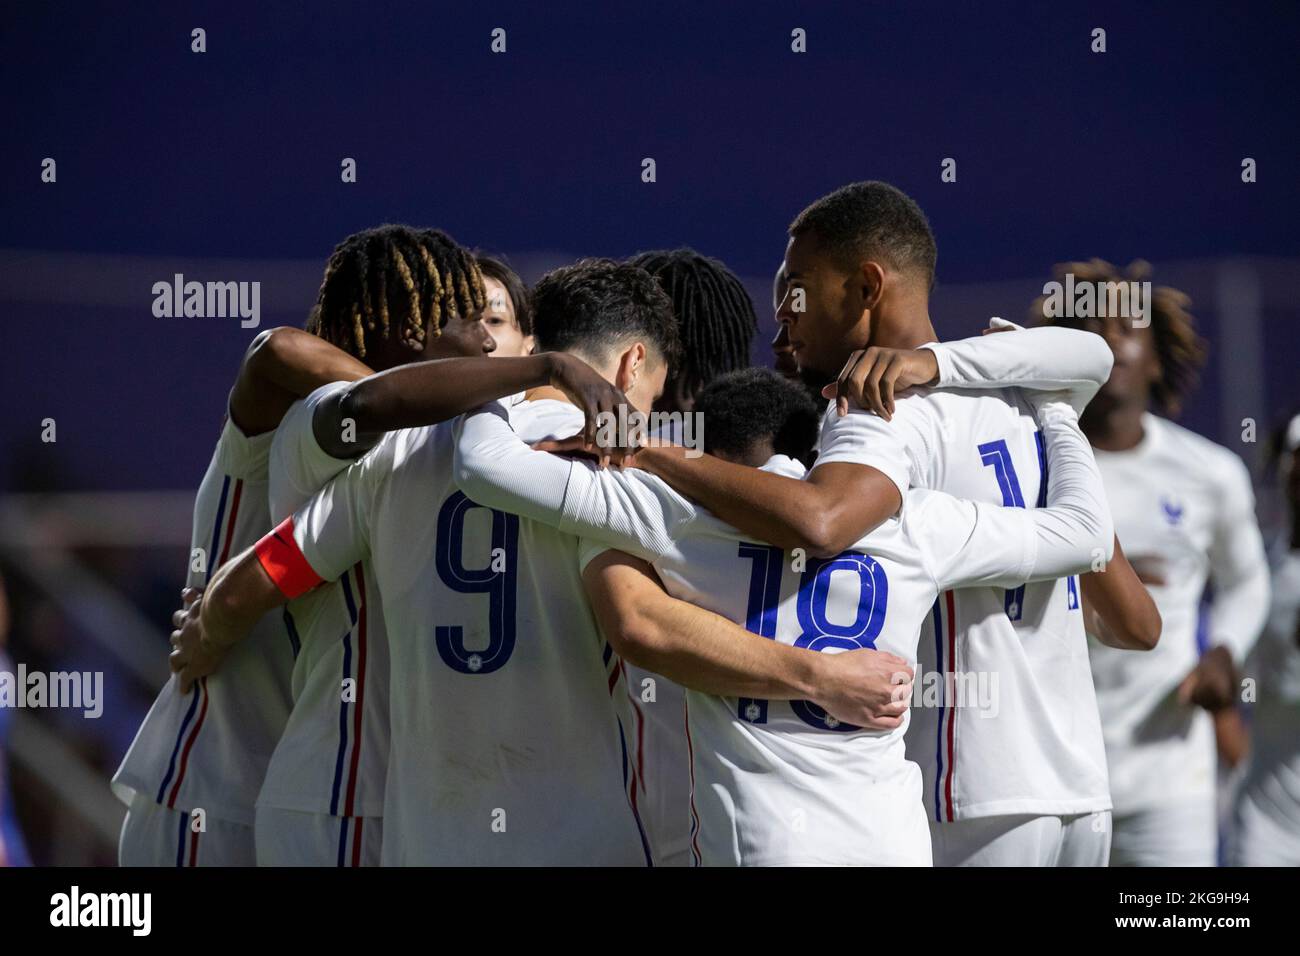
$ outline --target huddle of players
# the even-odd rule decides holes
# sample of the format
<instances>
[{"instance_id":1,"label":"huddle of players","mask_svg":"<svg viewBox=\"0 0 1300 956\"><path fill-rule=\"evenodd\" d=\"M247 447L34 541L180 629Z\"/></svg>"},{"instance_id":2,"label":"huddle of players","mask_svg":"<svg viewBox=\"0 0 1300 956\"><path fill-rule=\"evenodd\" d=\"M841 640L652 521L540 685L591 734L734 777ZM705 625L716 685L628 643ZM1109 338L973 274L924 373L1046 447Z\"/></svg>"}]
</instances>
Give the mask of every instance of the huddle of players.
<instances>
[{"instance_id":1,"label":"huddle of players","mask_svg":"<svg viewBox=\"0 0 1300 956\"><path fill-rule=\"evenodd\" d=\"M471 256L440 232L388 226L349 237L332 255L306 333L284 328L259 337L242 364L221 438L196 500L192 567L173 642L174 687L164 687L113 783L130 805L120 847L123 864L281 864L1105 864L1110 848L1110 791L1079 596L1097 613L1096 635L1118 650L1154 647L1161 622L1149 595L1115 544L1106 493L1077 416L1111 373L1111 348L1090 332L1048 327L938 345L926 310L936 250L922 211L886 184L858 183L821 198L796 218L777 283L778 319L799 373L838 396L821 420L808 390L767 371L745 368L755 321L742 288L719 264L687 252L581 262L546 275L532 293L496 261ZM701 413L707 456L689 457L677 446L591 449L595 419L622 404ZM910 709L913 659L929 672L998 674L996 716L953 704ZM621 470L532 448L542 441L623 459Z\"/></svg>"}]
</instances>

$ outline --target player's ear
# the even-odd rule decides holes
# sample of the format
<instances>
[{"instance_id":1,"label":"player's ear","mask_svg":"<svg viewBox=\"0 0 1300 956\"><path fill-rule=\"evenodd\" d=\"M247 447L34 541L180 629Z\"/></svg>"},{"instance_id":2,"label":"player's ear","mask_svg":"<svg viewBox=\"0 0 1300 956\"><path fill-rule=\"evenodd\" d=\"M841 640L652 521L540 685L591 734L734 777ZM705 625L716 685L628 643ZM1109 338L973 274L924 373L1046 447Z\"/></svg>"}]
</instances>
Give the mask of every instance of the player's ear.
<instances>
[{"instance_id":1,"label":"player's ear","mask_svg":"<svg viewBox=\"0 0 1300 956\"><path fill-rule=\"evenodd\" d=\"M532 335L528 335L523 338L523 345L526 355L531 355L535 353L536 347L535 337Z\"/></svg>"},{"instance_id":2,"label":"player's ear","mask_svg":"<svg viewBox=\"0 0 1300 956\"><path fill-rule=\"evenodd\" d=\"M859 269L863 309L875 309L878 305L883 292L885 275L883 267L877 262L873 260L867 260L862 263Z\"/></svg>"},{"instance_id":3,"label":"player's ear","mask_svg":"<svg viewBox=\"0 0 1300 956\"><path fill-rule=\"evenodd\" d=\"M636 341L624 351L620 357L617 370L615 385L626 394L635 384L639 376L643 373L647 354L645 345L641 341Z\"/></svg>"}]
</instances>

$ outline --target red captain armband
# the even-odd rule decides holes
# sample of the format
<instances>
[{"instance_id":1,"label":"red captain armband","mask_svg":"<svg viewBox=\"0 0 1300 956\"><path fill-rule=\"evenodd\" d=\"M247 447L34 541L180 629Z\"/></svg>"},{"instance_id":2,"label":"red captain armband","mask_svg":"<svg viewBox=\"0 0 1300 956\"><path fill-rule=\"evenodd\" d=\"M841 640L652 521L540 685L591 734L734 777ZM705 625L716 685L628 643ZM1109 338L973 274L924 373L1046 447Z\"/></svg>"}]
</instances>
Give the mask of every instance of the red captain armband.
<instances>
[{"instance_id":1,"label":"red captain armband","mask_svg":"<svg viewBox=\"0 0 1300 956\"><path fill-rule=\"evenodd\" d=\"M323 582L322 578L314 571L298 546L293 535L293 519L291 515L254 545L254 552L260 564L277 587L289 599L294 599L311 590Z\"/></svg>"}]
</instances>

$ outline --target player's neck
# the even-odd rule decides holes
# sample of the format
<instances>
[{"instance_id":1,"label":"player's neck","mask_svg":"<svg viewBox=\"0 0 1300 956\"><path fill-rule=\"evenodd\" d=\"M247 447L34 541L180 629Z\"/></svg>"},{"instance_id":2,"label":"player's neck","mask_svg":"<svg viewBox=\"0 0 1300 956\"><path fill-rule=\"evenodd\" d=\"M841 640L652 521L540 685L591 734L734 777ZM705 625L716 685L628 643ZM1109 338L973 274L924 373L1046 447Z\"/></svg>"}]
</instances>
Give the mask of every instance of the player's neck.
<instances>
[{"instance_id":1,"label":"player's neck","mask_svg":"<svg viewBox=\"0 0 1300 956\"><path fill-rule=\"evenodd\" d=\"M551 400L571 403L569 397L561 390L549 385L535 387L524 392L524 397L526 401Z\"/></svg>"},{"instance_id":2,"label":"player's neck","mask_svg":"<svg viewBox=\"0 0 1300 956\"><path fill-rule=\"evenodd\" d=\"M1143 420L1146 409L1143 403L1111 400L1103 394L1098 394L1086 408L1080 421L1081 427L1093 447L1105 451L1126 451L1136 447L1146 435Z\"/></svg>"},{"instance_id":3,"label":"player's neck","mask_svg":"<svg viewBox=\"0 0 1300 956\"><path fill-rule=\"evenodd\" d=\"M924 304L913 307L903 308L885 313L873 319L871 331L871 345L884 348L905 349L913 349L925 344L937 341L937 335Z\"/></svg>"}]
</instances>

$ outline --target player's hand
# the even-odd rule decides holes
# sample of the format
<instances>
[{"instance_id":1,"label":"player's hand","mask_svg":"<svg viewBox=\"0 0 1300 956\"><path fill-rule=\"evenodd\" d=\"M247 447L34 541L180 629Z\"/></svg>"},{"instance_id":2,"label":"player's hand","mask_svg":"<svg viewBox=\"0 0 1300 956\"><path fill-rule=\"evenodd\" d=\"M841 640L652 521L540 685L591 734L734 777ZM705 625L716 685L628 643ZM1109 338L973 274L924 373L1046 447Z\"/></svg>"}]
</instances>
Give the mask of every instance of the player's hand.
<instances>
[{"instance_id":1,"label":"player's hand","mask_svg":"<svg viewBox=\"0 0 1300 956\"><path fill-rule=\"evenodd\" d=\"M182 595L185 606L173 613L172 618L174 629L169 637L173 649L169 657L169 666L179 677L179 688L182 694L188 693L196 680L216 671L229 649L215 649L205 640L201 621L202 601L202 591L187 588Z\"/></svg>"},{"instance_id":2,"label":"player's hand","mask_svg":"<svg viewBox=\"0 0 1300 956\"><path fill-rule=\"evenodd\" d=\"M583 434L579 434L563 439L550 439L537 442L530 446L533 450L549 452L564 457L590 461L600 467L612 466L620 469L632 465L638 449L601 448L588 443Z\"/></svg>"},{"instance_id":3,"label":"player's hand","mask_svg":"<svg viewBox=\"0 0 1300 956\"><path fill-rule=\"evenodd\" d=\"M1184 679L1178 687L1178 699L1181 704L1197 706L1212 712L1231 706L1234 702L1237 683L1237 672L1230 652L1225 646L1215 646L1203 654L1196 667Z\"/></svg>"},{"instance_id":4,"label":"player's hand","mask_svg":"<svg viewBox=\"0 0 1300 956\"><path fill-rule=\"evenodd\" d=\"M981 336L1005 332L1016 331L1023 331L1024 327L999 317L991 317L989 326L981 331Z\"/></svg>"},{"instance_id":5,"label":"player's hand","mask_svg":"<svg viewBox=\"0 0 1300 956\"><path fill-rule=\"evenodd\" d=\"M628 400L622 391L606 380L579 357L565 353L548 353L551 357L550 385L562 391L583 413L585 420L582 435L589 450L597 446L598 419L603 415L616 416L619 406L629 406ZM624 445L616 445L610 452L623 453L633 450ZM616 441L621 442L624 436L618 434Z\"/></svg>"},{"instance_id":6,"label":"player's hand","mask_svg":"<svg viewBox=\"0 0 1300 956\"><path fill-rule=\"evenodd\" d=\"M822 671L818 683L822 689L813 701L837 719L869 730L892 730L900 727L912 697L914 672L912 666L905 660L891 653L869 649L822 655Z\"/></svg>"},{"instance_id":7,"label":"player's hand","mask_svg":"<svg viewBox=\"0 0 1300 956\"><path fill-rule=\"evenodd\" d=\"M871 410L887 421L891 420L895 407L894 399L896 392L915 385L935 384L938 380L939 370L936 355L930 349L893 349L874 347L853 351L835 382L828 385L822 391L823 397L835 400L839 417L848 414L850 401L861 408Z\"/></svg>"}]
</instances>

